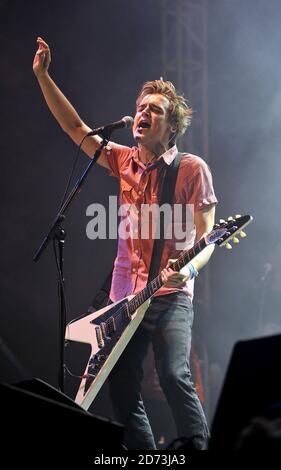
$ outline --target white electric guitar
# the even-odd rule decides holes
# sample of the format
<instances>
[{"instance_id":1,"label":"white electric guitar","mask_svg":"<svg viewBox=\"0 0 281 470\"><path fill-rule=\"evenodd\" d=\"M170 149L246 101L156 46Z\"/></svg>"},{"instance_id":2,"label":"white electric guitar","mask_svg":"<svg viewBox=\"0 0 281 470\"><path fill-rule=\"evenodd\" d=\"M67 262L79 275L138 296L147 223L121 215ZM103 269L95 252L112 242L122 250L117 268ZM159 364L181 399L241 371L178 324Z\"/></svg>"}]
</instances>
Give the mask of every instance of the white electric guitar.
<instances>
[{"instance_id":1,"label":"white electric guitar","mask_svg":"<svg viewBox=\"0 0 281 470\"><path fill-rule=\"evenodd\" d=\"M142 320L150 302L150 298L162 287L163 283L160 274L151 281L144 289L135 295L129 296L115 303L95 312L71 321L66 327L65 340L91 344L91 353L76 396L75 402L85 409L89 408L103 384ZM209 245L214 244L231 248L229 241L232 240L234 244L239 242L238 233L242 238L247 235L242 230L253 220L250 215L231 217L227 221L222 221L214 226L212 231L200 240L189 250L183 251L175 262L170 266L174 271L178 271Z\"/></svg>"}]
</instances>

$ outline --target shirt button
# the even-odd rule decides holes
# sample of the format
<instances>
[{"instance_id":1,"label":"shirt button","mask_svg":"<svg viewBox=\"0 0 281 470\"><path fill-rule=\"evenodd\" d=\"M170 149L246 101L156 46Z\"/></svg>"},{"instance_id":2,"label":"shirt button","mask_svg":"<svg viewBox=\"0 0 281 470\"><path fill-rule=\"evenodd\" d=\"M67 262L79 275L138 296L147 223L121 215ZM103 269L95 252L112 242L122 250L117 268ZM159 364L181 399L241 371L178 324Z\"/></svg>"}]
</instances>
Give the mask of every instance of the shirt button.
<instances>
[{"instance_id":1,"label":"shirt button","mask_svg":"<svg viewBox=\"0 0 281 470\"><path fill-rule=\"evenodd\" d=\"M136 268L133 268L132 271L134 274L136 272Z\"/></svg>"},{"instance_id":2,"label":"shirt button","mask_svg":"<svg viewBox=\"0 0 281 470\"><path fill-rule=\"evenodd\" d=\"M138 194L141 195L142 195L142 191L138 191Z\"/></svg>"}]
</instances>

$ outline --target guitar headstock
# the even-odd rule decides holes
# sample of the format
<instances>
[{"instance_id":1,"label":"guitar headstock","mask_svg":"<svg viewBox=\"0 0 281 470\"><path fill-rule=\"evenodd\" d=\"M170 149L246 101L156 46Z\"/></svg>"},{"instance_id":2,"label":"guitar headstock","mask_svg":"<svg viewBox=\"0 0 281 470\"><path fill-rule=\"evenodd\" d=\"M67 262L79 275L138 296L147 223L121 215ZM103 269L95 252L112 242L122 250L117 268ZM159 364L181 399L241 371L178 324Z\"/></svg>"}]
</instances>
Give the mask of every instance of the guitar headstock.
<instances>
[{"instance_id":1,"label":"guitar headstock","mask_svg":"<svg viewBox=\"0 0 281 470\"><path fill-rule=\"evenodd\" d=\"M229 217L227 221L221 219L219 224L215 224L212 231L205 237L206 245L215 243L219 246L224 246L228 249L232 249L231 240L235 244L239 243L238 234L242 238L246 237L246 234L243 229L253 220L253 216L247 215L242 216L237 214L235 217Z\"/></svg>"}]
</instances>

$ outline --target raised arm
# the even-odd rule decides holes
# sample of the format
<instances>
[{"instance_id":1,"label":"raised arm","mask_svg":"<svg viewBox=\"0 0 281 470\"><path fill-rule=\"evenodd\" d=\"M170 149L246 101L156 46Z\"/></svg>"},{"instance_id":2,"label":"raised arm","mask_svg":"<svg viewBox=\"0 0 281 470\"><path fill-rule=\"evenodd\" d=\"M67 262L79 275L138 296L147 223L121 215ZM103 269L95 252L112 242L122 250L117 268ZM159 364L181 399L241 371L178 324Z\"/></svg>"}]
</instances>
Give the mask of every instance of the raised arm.
<instances>
[{"instance_id":1,"label":"raised arm","mask_svg":"<svg viewBox=\"0 0 281 470\"><path fill-rule=\"evenodd\" d=\"M49 109L61 127L78 146L82 139L91 129L82 120L72 105L55 83L49 74L49 67L51 60L51 54L49 46L42 38L37 37L38 49L35 55L33 63L33 71L37 78L45 100ZM98 147L101 140L97 135L86 138L82 146L83 151L91 158ZM104 150L99 158L98 163L104 167L109 168Z\"/></svg>"}]
</instances>

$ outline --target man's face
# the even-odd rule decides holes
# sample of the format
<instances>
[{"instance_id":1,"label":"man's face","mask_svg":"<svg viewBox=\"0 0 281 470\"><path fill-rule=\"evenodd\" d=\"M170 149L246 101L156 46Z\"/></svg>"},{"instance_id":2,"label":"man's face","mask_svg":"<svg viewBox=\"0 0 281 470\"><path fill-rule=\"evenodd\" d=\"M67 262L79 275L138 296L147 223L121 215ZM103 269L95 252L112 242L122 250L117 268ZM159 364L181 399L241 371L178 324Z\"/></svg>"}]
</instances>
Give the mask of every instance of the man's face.
<instances>
[{"instance_id":1,"label":"man's face","mask_svg":"<svg viewBox=\"0 0 281 470\"><path fill-rule=\"evenodd\" d=\"M169 148L169 141L171 133L171 126L168 121L169 115L169 100L164 96L160 94L151 94L143 97L141 101L138 103L134 120L133 131L134 138L137 142L151 151L159 155Z\"/></svg>"}]
</instances>

